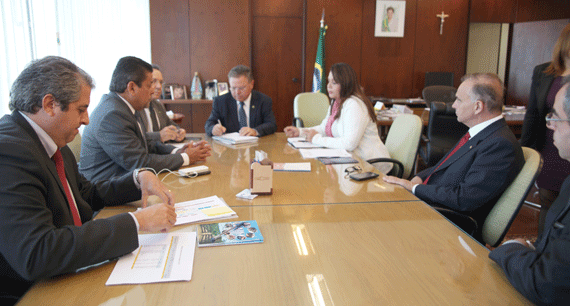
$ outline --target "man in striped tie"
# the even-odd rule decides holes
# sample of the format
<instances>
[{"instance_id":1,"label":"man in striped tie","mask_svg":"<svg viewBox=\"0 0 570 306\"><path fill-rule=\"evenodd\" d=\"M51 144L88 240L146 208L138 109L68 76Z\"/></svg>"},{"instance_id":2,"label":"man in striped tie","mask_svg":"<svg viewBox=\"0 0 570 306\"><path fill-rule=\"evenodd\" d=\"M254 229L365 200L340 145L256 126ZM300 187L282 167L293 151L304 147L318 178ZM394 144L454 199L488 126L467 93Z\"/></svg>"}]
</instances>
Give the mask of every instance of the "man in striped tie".
<instances>
[{"instance_id":1,"label":"man in striped tie","mask_svg":"<svg viewBox=\"0 0 570 306\"><path fill-rule=\"evenodd\" d=\"M512 285L527 298L538 305L566 305L570 299L570 216L568 212L570 208L570 175L563 183L560 194L547 213L544 230L534 243L521 239L510 240L492 251L488 256L502 268ZM570 161L570 79L566 76L566 83L557 94L552 111L546 116L547 127L553 131L554 144L558 150L560 157Z\"/></svg>"},{"instance_id":2,"label":"man in striped tie","mask_svg":"<svg viewBox=\"0 0 570 306\"><path fill-rule=\"evenodd\" d=\"M524 164L524 158L521 147L502 115L504 89L501 81L497 75L488 73L466 75L462 78L462 82L457 91L456 99L452 106L456 110L457 120L469 127L468 133L459 142L438 164L422 171L409 181L389 176L383 178L387 182L397 184L413 192L417 197L431 205L447 208L457 212L471 216L476 220L480 228L487 215L503 192L515 178Z\"/></svg>"}]
</instances>

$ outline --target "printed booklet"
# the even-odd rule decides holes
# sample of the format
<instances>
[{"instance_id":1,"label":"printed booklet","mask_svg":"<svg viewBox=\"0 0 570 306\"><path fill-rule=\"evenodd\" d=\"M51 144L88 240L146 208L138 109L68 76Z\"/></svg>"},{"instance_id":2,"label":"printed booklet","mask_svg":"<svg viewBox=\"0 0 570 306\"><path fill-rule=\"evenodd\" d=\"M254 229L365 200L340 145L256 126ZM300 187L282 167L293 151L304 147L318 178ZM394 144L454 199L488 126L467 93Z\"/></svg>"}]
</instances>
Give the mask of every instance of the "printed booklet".
<instances>
[{"instance_id":1,"label":"printed booklet","mask_svg":"<svg viewBox=\"0 0 570 306\"><path fill-rule=\"evenodd\" d=\"M239 221L204 224L198 225L198 247L227 245L241 244L258 243L262 243L264 239L255 220L251 220L249 221Z\"/></svg>"}]
</instances>

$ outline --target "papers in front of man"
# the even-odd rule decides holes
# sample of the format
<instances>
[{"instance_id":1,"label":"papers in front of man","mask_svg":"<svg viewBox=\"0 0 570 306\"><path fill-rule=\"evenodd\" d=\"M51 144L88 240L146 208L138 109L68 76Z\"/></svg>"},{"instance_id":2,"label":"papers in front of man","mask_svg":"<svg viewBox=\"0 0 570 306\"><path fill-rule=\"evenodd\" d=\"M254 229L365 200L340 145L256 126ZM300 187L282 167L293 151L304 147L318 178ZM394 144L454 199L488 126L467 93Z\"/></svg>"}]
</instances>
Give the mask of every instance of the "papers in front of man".
<instances>
[{"instance_id":1,"label":"papers in front of man","mask_svg":"<svg viewBox=\"0 0 570 306\"><path fill-rule=\"evenodd\" d=\"M297 172L310 172L311 170L311 163L309 162L303 162L299 163L274 163L273 166L273 171L278 171Z\"/></svg>"},{"instance_id":2,"label":"papers in front of man","mask_svg":"<svg viewBox=\"0 0 570 306\"><path fill-rule=\"evenodd\" d=\"M175 211L177 215L177 220L175 225L217 220L237 217L237 215L223 200L216 196L213 196L205 198L177 203L175 205Z\"/></svg>"},{"instance_id":3,"label":"papers in front of man","mask_svg":"<svg viewBox=\"0 0 570 306\"><path fill-rule=\"evenodd\" d=\"M191 281L196 241L196 232L181 232L179 233L172 233L139 235L139 246L135 251L120 258L106 283L107 286L113 285L155 283L162 282L187 281Z\"/></svg>"},{"instance_id":4,"label":"papers in front of man","mask_svg":"<svg viewBox=\"0 0 570 306\"><path fill-rule=\"evenodd\" d=\"M235 133L230 133L224 134L220 136L214 136L211 138L222 143L233 145L243 144L256 143L258 142L258 137L254 136L242 136L237 132L233 132Z\"/></svg>"},{"instance_id":5,"label":"papers in front of man","mask_svg":"<svg viewBox=\"0 0 570 306\"><path fill-rule=\"evenodd\" d=\"M317 145L307 141L304 137L291 137L287 139L288 143L293 147L297 149L316 148L322 148L322 146Z\"/></svg>"},{"instance_id":6,"label":"papers in front of man","mask_svg":"<svg viewBox=\"0 0 570 306\"><path fill-rule=\"evenodd\" d=\"M351 153L348 152L344 149L300 149L299 152L301 153L302 157L306 159L310 158L327 157L352 157Z\"/></svg>"}]
</instances>

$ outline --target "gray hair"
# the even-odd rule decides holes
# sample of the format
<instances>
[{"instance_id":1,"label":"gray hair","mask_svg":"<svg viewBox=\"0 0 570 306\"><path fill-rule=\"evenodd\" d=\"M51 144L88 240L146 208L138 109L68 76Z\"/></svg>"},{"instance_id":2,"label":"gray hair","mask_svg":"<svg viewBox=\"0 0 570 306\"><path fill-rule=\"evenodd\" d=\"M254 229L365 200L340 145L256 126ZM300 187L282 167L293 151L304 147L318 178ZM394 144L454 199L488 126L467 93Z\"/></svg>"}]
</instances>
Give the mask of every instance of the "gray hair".
<instances>
[{"instance_id":1,"label":"gray hair","mask_svg":"<svg viewBox=\"0 0 570 306\"><path fill-rule=\"evenodd\" d=\"M481 100L490 112L502 112L505 88L504 90L503 83L497 75L493 73L475 73L466 75L460 80L463 82L469 80L473 81L475 83L472 87L469 95L472 102Z\"/></svg>"},{"instance_id":2,"label":"gray hair","mask_svg":"<svg viewBox=\"0 0 570 306\"><path fill-rule=\"evenodd\" d=\"M242 76L246 76L250 82L253 80L253 76L250 68L244 65L239 65L234 67L229 71L228 76L228 80L231 78L236 78Z\"/></svg>"},{"instance_id":3,"label":"gray hair","mask_svg":"<svg viewBox=\"0 0 570 306\"><path fill-rule=\"evenodd\" d=\"M82 81L91 88L94 88L94 82L90 75L70 61L64 58L56 56L48 56L31 62L30 62L13 83L10 93L10 98L9 107L11 111L20 111L33 114L37 113L42 107L43 98L50 93L63 111L67 111L69 104L78 101L80 97L81 87Z\"/></svg>"}]
</instances>

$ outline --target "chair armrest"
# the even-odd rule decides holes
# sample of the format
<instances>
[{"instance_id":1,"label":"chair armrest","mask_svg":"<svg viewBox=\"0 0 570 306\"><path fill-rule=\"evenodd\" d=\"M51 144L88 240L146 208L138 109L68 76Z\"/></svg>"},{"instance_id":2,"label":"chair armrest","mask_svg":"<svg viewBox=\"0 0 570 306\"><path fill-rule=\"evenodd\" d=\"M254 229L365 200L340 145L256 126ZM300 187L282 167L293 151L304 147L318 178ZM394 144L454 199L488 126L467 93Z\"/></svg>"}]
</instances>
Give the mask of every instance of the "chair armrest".
<instances>
[{"instance_id":1,"label":"chair armrest","mask_svg":"<svg viewBox=\"0 0 570 306\"><path fill-rule=\"evenodd\" d=\"M439 207L432 207L450 221L460 228L468 234L474 237L478 230L478 225L475 219L469 216L452 210L447 208Z\"/></svg>"},{"instance_id":2,"label":"chair armrest","mask_svg":"<svg viewBox=\"0 0 570 306\"><path fill-rule=\"evenodd\" d=\"M430 142L430 139L426 136L422 134L421 137L421 142L427 143Z\"/></svg>"},{"instance_id":3,"label":"chair armrest","mask_svg":"<svg viewBox=\"0 0 570 306\"><path fill-rule=\"evenodd\" d=\"M298 127L304 127L304 124L302 119L298 117L294 117L292 123L293 126Z\"/></svg>"},{"instance_id":4,"label":"chair armrest","mask_svg":"<svg viewBox=\"0 0 570 306\"><path fill-rule=\"evenodd\" d=\"M394 168L390 171L391 174L399 178L402 178L404 170L404 168L403 164L399 161L395 159L389 158L374 158L366 161L371 164L379 162L389 162L394 164L398 166L396 171Z\"/></svg>"}]
</instances>

